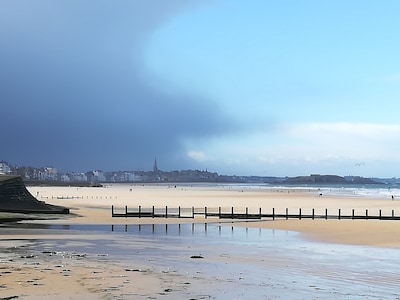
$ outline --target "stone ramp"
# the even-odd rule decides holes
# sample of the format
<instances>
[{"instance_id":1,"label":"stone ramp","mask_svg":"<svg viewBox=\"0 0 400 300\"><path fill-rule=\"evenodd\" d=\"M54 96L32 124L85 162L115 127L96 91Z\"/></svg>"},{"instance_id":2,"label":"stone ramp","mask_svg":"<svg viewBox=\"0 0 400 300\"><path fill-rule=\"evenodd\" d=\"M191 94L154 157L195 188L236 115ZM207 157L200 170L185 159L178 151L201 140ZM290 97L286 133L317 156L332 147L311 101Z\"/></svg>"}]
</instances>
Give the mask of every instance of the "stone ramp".
<instances>
[{"instance_id":1,"label":"stone ramp","mask_svg":"<svg viewBox=\"0 0 400 300\"><path fill-rule=\"evenodd\" d=\"M69 209L64 207L47 204L45 202L37 200L35 197L30 194L20 176L6 175L0 175L0 212L27 213L59 214L69 214Z\"/></svg>"}]
</instances>

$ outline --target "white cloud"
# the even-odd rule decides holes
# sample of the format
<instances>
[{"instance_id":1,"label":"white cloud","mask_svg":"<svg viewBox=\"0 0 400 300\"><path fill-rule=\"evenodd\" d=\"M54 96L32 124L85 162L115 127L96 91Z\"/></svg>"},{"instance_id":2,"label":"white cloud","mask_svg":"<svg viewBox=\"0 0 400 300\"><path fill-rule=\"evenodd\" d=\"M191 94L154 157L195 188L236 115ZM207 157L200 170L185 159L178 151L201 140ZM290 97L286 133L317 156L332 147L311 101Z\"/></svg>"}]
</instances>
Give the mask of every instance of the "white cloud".
<instances>
[{"instance_id":1,"label":"white cloud","mask_svg":"<svg viewBox=\"0 0 400 300\"><path fill-rule=\"evenodd\" d=\"M194 150L187 152L188 157L196 161L203 162L207 160L207 157L205 153L201 151L192 151Z\"/></svg>"},{"instance_id":2,"label":"white cloud","mask_svg":"<svg viewBox=\"0 0 400 300\"><path fill-rule=\"evenodd\" d=\"M286 127L286 132L294 137L311 138L325 138L339 137L347 139L351 139L355 138L360 139L372 139L377 141L381 140L381 141L400 137L400 125L396 124L386 124L364 123L360 123L340 122L338 123L310 123L292 124Z\"/></svg>"},{"instance_id":3,"label":"white cloud","mask_svg":"<svg viewBox=\"0 0 400 300\"><path fill-rule=\"evenodd\" d=\"M391 159L398 160L398 153L400 149L400 125L394 124L353 123L344 122L339 123L312 123L292 124L286 127L282 134L290 145L291 154L286 151L285 156L290 157L308 157L312 160L323 160L364 159Z\"/></svg>"},{"instance_id":4,"label":"white cloud","mask_svg":"<svg viewBox=\"0 0 400 300\"><path fill-rule=\"evenodd\" d=\"M369 173L363 175L370 176L377 174L382 174L388 170L388 166L400 164L400 124L384 124L339 122L340 123L298 123L286 124L274 132L268 131L262 131L248 135L221 138L202 142L202 146L192 143L191 148L200 148L207 147L207 157L203 151L189 151L188 156L199 162L207 161L207 165L225 173L248 174L293 175L313 173L333 173L346 175L364 171ZM365 162L362 168L355 165L360 162Z\"/></svg>"}]
</instances>

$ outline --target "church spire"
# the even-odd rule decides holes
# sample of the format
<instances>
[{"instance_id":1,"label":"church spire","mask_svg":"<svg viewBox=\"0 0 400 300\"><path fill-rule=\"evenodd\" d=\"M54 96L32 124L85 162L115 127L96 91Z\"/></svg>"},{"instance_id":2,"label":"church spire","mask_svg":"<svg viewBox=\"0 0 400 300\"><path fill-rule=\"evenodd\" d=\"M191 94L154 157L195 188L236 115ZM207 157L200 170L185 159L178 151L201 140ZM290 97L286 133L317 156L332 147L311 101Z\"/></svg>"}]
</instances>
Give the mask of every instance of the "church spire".
<instances>
[{"instance_id":1,"label":"church spire","mask_svg":"<svg viewBox=\"0 0 400 300\"><path fill-rule=\"evenodd\" d=\"M157 161L155 157L153 168L153 172L155 172L155 173L159 171L157 165Z\"/></svg>"}]
</instances>

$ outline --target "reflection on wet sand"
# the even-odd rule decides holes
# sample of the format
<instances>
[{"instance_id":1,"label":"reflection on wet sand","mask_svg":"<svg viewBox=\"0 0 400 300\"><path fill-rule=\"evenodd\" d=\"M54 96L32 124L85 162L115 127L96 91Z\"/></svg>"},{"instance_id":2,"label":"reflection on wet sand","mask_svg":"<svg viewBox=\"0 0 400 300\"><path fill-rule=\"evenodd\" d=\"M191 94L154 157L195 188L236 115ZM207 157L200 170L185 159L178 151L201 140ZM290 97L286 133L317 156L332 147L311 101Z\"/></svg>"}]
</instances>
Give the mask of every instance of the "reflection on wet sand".
<instances>
[{"instance_id":1,"label":"reflection on wet sand","mask_svg":"<svg viewBox=\"0 0 400 300\"><path fill-rule=\"evenodd\" d=\"M17 248L3 248L1 262L2 286L0 296L13 296L8 292L16 283L26 296L31 289L49 285L56 286L55 280L62 280L71 287L78 286L81 293L88 293L89 300L93 295L123 299L131 297L142 298L185 299L239 299L272 297L284 299L299 295L298 299L307 299L315 297L339 299L356 299L368 297L395 298L400 296L397 287L399 280L400 268L397 263L398 250L359 246L351 246L310 242L300 239L298 234L286 231L239 227L205 223L201 224L71 225L67 227L56 226L48 230L65 236L58 239L41 239L19 244ZM45 291L50 294L55 291L50 288ZM207 293L203 292L206 285Z\"/></svg>"}]
</instances>

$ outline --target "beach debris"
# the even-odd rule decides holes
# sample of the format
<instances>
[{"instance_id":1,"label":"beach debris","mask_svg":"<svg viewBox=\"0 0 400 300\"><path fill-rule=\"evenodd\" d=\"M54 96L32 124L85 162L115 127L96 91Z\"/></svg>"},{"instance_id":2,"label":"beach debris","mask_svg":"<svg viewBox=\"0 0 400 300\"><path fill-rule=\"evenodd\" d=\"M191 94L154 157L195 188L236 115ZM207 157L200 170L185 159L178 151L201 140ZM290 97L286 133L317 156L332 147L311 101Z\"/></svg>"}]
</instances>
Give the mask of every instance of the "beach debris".
<instances>
[{"instance_id":1,"label":"beach debris","mask_svg":"<svg viewBox=\"0 0 400 300\"><path fill-rule=\"evenodd\" d=\"M189 258L196 259L202 259L205 258L201 255L193 255Z\"/></svg>"},{"instance_id":2,"label":"beach debris","mask_svg":"<svg viewBox=\"0 0 400 300\"><path fill-rule=\"evenodd\" d=\"M20 256L20 258L34 258L37 256L33 255L22 255L24 256Z\"/></svg>"},{"instance_id":3,"label":"beach debris","mask_svg":"<svg viewBox=\"0 0 400 300\"><path fill-rule=\"evenodd\" d=\"M126 270L125 268L125 271L130 272L146 272L144 270L140 269L131 269L127 268Z\"/></svg>"},{"instance_id":4,"label":"beach debris","mask_svg":"<svg viewBox=\"0 0 400 300\"><path fill-rule=\"evenodd\" d=\"M96 256L101 257L107 257L110 255L108 254L99 254Z\"/></svg>"},{"instance_id":5,"label":"beach debris","mask_svg":"<svg viewBox=\"0 0 400 300\"><path fill-rule=\"evenodd\" d=\"M209 295L199 295L198 298L190 298L190 300L207 299L209 299L212 297Z\"/></svg>"},{"instance_id":6,"label":"beach debris","mask_svg":"<svg viewBox=\"0 0 400 300\"><path fill-rule=\"evenodd\" d=\"M50 256L55 255L58 253L55 251L43 251L42 254L49 254Z\"/></svg>"}]
</instances>

